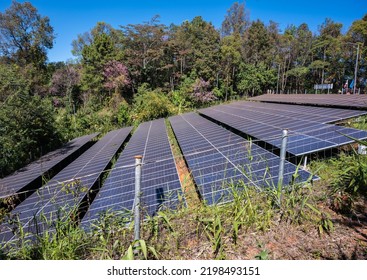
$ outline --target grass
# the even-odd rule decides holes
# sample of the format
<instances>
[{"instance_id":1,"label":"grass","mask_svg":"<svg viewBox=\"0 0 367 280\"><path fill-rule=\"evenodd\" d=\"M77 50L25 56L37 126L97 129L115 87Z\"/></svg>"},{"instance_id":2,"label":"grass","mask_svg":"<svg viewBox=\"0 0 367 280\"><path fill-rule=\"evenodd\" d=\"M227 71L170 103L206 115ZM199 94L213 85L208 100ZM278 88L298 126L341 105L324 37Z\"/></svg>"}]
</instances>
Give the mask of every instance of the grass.
<instances>
[{"instance_id":1,"label":"grass","mask_svg":"<svg viewBox=\"0 0 367 280\"><path fill-rule=\"evenodd\" d=\"M270 230L273 225L281 221L293 224L309 223L316 227L321 218L310 208L301 209L295 201L302 201L306 194L309 203L313 188L299 188L295 186L296 190L284 193L283 197L284 205L280 207L274 207L274 197L268 191L260 192L254 188L243 185L231 185L233 202L214 206L210 206L203 204L193 208L181 207L176 211L166 211L158 212L156 216L148 218L142 225L142 240L134 243L132 224L125 224L129 217L117 213L109 213L103 216L94 226L92 231L85 231L72 220L69 212L59 212L56 220L48 221L46 217L41 215L40 219L54 229L35 236L31 240L25 232L20 229L18 239L5 246L5 259L189 259L193 258L216 259L229 259L233 251L243 250L242 239L252 232L265 232ZM262 258L268 258L268 252L263 248L258 252Z\"/></svg>"}]
</instances>

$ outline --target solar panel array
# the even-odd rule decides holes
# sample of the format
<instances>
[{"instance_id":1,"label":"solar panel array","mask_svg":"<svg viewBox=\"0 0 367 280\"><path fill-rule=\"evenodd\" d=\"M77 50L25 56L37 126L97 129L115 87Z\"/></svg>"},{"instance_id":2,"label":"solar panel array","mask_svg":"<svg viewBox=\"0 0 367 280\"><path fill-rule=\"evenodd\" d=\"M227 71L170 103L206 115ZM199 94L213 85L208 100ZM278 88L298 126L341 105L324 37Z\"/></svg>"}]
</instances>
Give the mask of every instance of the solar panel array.
<instances>
[{"instance_id":1,"label":"solar panel array","mask_svg":"<svg viewBox=\"0 0 367 280\"><path fill-rule=\"evenodd\" d=\"M251 98L249 100L268 102L290 103L295 104L306 104L322 106L331 106L349 108L367 108L367 95L355 95L333 94L266 94Z\"/></svg>"},{"instance_id":2,"label":"solar panel array","mask_svg":"<svg viewBox=\"0 0 367 280\"><path fill-rule=\"evenodd\" d=\"M165 207L175 209L179 201L179 197L182 195L181 186L178 175L167 134L164 119L160 119L154 121L142 123L134 133L129 142L114 166L114 170L110 173L103 186L94 200L82 221L83 227L89 227L91 223L97 220L101 214L107 211L131 211L134 203L135 183L135 156L139 155L143 156L142 176L141 187L141 204L146 214L150 215L154 215L160 208Z\"/></svg>"},{"instance_id":3,"label":"solar panel array","mask_svg":"<svg viewBox=\"0 0 367 280\"><path fill-rule=\"evenodd\" d=\"M296 156L299 156L332 148L354 142L355 141L350 138L343 135L347 135L354 138L361 139L367 138L367 131L320 123L319 116L308 115L303 115L295 113L280 113L275 110L272 111L267 108L261 108L249 102L244 102L235 104L215 106L207 109L199 110L200 113L248 135L279 148L281 147L281 131L285 128L289 130L289 134L287 148L287 152ZM278 107L274 103L273 107Z\"/></svg>"},{"instance_id":4,"label":"solar panel array","mask_svg":"<svg viewBox=\"0 0 367 280\"><path fill-rule=\"evenodd\" d=\"M16 207L11 213L12 217L19 217L20 222L23 227L24 232L41 233L48 228L47 224L39 218L41 215L47 218L48 222L53 221L57 218L58 212L62 209L67 213L80 205L87 197L91 188L98 184L102 173L109 164L111 160L131 132L131 127L109 132L100 140L78 158L60 172L44 186ZM0 241L8 241L17 237L13 235L12 229L13 225L5 222L0 227Z\"/></svg>"},{"instance_id":5,"label":"solar panel array","mask_svg":"<svg viewBox=\"0 0 367 280\"><path fill-rule=\"evenodd\" d=\"M0 180L0 197L7 197L28 190L30 184L34 190L42 186L42 176L47 176L50 171L54 171L66 164L69 159L77 155L82 149L88 145L86 144L100 133L95 133L93 134L84 136L74 139L66 144L62 147L43 156L36 161L22 168L13 174L6 177Z\"/></svg>"},{"instance_id":6,"label":"solar panel array","mask_svg":"<svg viewBox=\"0 0 367 280\"><path fill-rule=\"evenodd\" d=\"M251 111L255 114L258 111L269 113L273 114L280 118L284 117L288 118L288 117L321 123L332 123L344 120L361 116L367 114L367 111L346 109L335 108L321 107L316 107L297 105L268 103L258 102L238 101L227 105L240 109L245 109Z\"/></svg>"},{"instance_id":7,"label":"solar panel array","mask_svg":"<svg viewBox=\"0 0 367 280\"><path fill-rule=\"evenodd\" d=\"M278 180L279 162L279 157L231 132L194 113L190 113L182 115L169 118L180 147L197 186L202 197L208 204L216 204L232 200L230 182L243 182L247 185L262 187L272 187L276 185ZM285 168L284 183L290 183L296 170L296 166L286 161ZM311 176L307 171L299 170L298 177L298 181L305 181Z\"/></svg>"}]
</instances>

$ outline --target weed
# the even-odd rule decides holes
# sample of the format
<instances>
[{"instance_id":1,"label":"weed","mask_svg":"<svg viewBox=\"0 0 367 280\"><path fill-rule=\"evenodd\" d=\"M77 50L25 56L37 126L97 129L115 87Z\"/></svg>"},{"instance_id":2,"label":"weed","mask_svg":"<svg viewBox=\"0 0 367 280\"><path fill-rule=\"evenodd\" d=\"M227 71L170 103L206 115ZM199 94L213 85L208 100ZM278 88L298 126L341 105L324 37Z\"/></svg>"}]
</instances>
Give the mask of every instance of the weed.
<instances>
[{"instance_id":1,"label":"weed","mask_svg":"<svg viewBox=\"0 0 367 280\"><path fill-rule=\"evenodd\" d=\"M317 223L318 229L319 234L321 235L325 232L328 233L332 232L334 228L333 223L329 214L322 212L321 211L310 204L306 204L308 208L309 208L315 213L319 216Z\"/></svg>"},{"instance_id":2,"label":"weed","mask_svg":"<svg viewBox=\"0 0 367 280\"><path fill-rule=\"evenodd\" d=\"M255 259L260 260L269 260L269 254L267 250L265 249L266 250L261 250L260 253L255 256Z\"/></svg>"},{"instance_id":3,"label":"weed","mask_svg":"<svg viewBox=\"0 0 367 280\"><path fill-rule=\"evenodd\" d=\"M149 258L148 253L150 253L157 259L158 259L158 255L155 249L151 246L147 246L146 242L145 241L141 239L142 240L137 240L132 243L128 248L123 258L125 260L132 260L137 259L141 256L146 260Z\"/></svg>"},{"instance_id":4,"label":"weed","mask_svg":"<svg viewBox=\"0 0 367 280\"><path fill-rule=\"evenodd\" d=\"M224 230L222 224L221 217L217 216L211 219L200 219L197 221L201 224L208 239L212 244L214 257L217 258L221 259L224 257L223 253L224 251L222 239L223 231Z\"/></svg>"}]
</instances>

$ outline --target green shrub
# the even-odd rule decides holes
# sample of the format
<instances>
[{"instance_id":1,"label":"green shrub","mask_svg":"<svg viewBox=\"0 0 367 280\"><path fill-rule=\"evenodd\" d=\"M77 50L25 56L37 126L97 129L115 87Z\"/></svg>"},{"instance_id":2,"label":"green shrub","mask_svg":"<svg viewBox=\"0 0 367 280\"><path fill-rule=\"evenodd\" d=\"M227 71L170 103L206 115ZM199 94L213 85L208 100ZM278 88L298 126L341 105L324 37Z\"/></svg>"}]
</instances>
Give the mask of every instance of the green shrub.
<instances>
[{"instance_id":1,"label":"green shrub","mask_svg":"<svg viewBox=\"0 0 367 280\"><path fill-rule=\"evenodd\" d=\"M55 124L52 105L50 101L46 99L42 99L37 96L31 96L27 94L17 94L9 97L2 105L0 112L0 175L4 176L23 166L27 163L34 160L40 156L60 145L62 141L61 136Z\"/></svg>"},{"instance_id":2,"label":"green shrub","mask_svg":"<svg viewBox=\"0 0 367 280\"><path fill-rule=\"evenodd\" d=\"M133 115L132 117L133 121L137 123L165 117L169 116L175 112L175 108L167 96L159 90L150 90L146 84L139 87L138 92L134 99L133 111Z\"/></svg>"}]
</instances>

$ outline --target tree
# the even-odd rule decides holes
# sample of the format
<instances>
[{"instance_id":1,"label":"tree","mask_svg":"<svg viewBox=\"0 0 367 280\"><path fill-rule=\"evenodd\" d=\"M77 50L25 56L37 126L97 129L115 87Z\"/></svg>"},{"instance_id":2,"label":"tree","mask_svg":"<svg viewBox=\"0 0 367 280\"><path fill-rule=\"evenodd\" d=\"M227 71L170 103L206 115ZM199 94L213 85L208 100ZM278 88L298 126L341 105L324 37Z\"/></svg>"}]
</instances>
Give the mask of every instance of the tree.
<instances>
[{"instance_id":1,"label":"tree","mask_svg":"<svg viewBox=\"0 0 367 280\"><path fill-rule=\"evenodd\" d=\"M226 101L228 97L229 90L234 91L234 86L236 79L237 74L241 60L241 40L239 35L230 35L222 38L221 43L221 50L220 48L221 56L221 73L223 77L224 83L225 97ZM217 74L217 88L219 88L219 71Z\"/></svg>"},{"instance_id":2,"label":"tree","mask_svg":"<svg viewBox=\"0 0 367 280\"><path fill-rule=\"evenodd\" d=\"M202 77L205 81L214 82L219 67L220 51L220 36L218 32L211 23L206 22L200 16L194 18L191 22L185 21L181 26L177 27L176 31L172 39L172 44L173 44L177 54L177 59L180 63L181 73L190 76L194 72L197 77Z\"/></svg>"},{"instance_id":3,"label":"tree","mask_svg":"<svg viewBox=\"0 0 367 280\"><path fill-rule=\"evenodd\" d=\"M361 87L366 89L367 83L367 23L367 13L361 20L357 20L352 23L352 25L348 31L344 41L348 44L344 44L344 58L350 68L352 65L355 66L355 59L350 58L355 57L355 52L349 52L352 46L356 52L356 44L359 44L360 48L360 54L359 65L358 77L359 77L357 86L361 86ZM350 44L350 43L354 43L354 47ZM353 60L353 64L349 61Z\"/></svg>"},{"instance_id":4,"label":"tree","mask_svg":"<svg viewBox=\"0 0 367 280\"><path fill-rule=\"evenodd\" d=\"M248 14L245 10L245 6L244 3L240 4L236 2L232 4L232 5L228 10L224 20L222 24L222 37L234 34L241 35L243 35L248 26L249 22L249 18Z\"/></svg>"},{"instance_id":5,"label":"tree","mask_svg":"<svg viewBox=\"0 0 367 280\"><path fill-rule=\"evenodd\" d=\"M119 94L122 89L131 85L131 81L129 75L129 73L127 67L122 63L114 60L109 62L105 65L103 72L103 76L105 77L104 87L108 89L109 90L114 90L115 94Z\"/></svg>"},{"instance_id":6,"label":"tree","mask_svg":"<svg viewBox=\"0 0 367 280\"><path fill-rule=\"evenodd\" d=\"M248 29L245 36L243 45L244 59L247 63L254 64L255 66L260 63L264 63L266 65L271 65L273 58L270 51L273 47L271 44L270 37L267 29L265 25L262 21L258 20L253 22Z\"/></svg>"},{"instance_id":7,"label":"tree","mask_svg":"<svg viewBox=\"0 0 367 280\"><path fill-rule=\"evenodd\" d=\"M114 28L110 24L103 22L97 22L96 26L88 32L84 32L83 34L79 34L76 39L72 41L72 48L73 46L72 53L73 55L80 59L82 58L82 52L85 46L89 46L94 43L95 38L101 34L107 34L111 39L116 49L122 49L121 42L122 44L122 32ZM122 58L122 53L120 53L118 58Z\"/></svg>"},{"instance_id":8,"label":"tree","mask_svg":"<svg viewBox=\"0 0 367 280\"><path fill-rule=\"evenodd\" d=\"M103 85L104 79L103 73L105 65L110 61L115 60L120 60L122 56L122 51L116 41L115 33L110 26L100 21L95 28L91 31L90 41L81 43L81 54L82 76L81 81L82 89L86 92L91 93L94 97L98 97L100 100L105 97L107 92Z\"/></svg>"},{"instance_id":9,"label":"tree","mask_svg":"<svg viewBox=\"0 0 367 280\"><path fill-rule=\"evenodd\" d=\"M341 30L342 28L342 23L336 23L328 18L321 25L319 29L320 34L316 39L313 45L314 59L320 61L319 65L323 63L325 67L321 69L321 75L319 75L315 81L315 83L330 83L336 80L335 88L339 88L342 86L341 82L343 79L343 62L341 61L342 45L341 43L343 38Z\"/></svg>"},{"instance_id":10,"label":"tree","mask_svg":"<svg viewBox=\"0 0 367 280\"><path fill-rule=\"evenodd\" d=\"M53 74L51 80L50 93L53 95L62 97L66 96L68 100L70 110L72 110L76 100L75 96L79 88L80 78L80 71L77 67L73 65L68 64L63 67L56 70Z\"/></svg>"},{"instance_id":11,"label":"tree","mask_svg":"<svg viewBox=\"0 0 367 280\"><path fill-rule=\"evenodd\" d=\"M1 55L7 57L9 60L21 65L33 64L37 69L44 67L47 57L47 50L52 48L55 37L54 32L48 17L42 17L34 6L29 2L19 3L13 0L11 5L4 13L0 13L0 51Z\"/></svg>"},{"instance_id":12,"label":"tree","mask_svg":"<svg viewBox=\"0 0 367 280\"><path fill-rule=\"evenodd\" d=\"M55 126L55 122L51 104L37 96L31 96L25 92L13 94L2 104L0 112L0 176L4 176L25 165L36 158L59 145L61 138Z\"/></svg>"},{"instance_id":13,"label":"tree","mask_svg":"<svg viewBox=\"0 0 367 280\"><path fill-rule=\"evenodd\" d=\"M126 26L122 26L122 31L124 35L124 46L126 63L131 71L132 78L134 86L137 87L143 83L147 83L154 87L161 86L164 79L166 79L167 73L166 74L167 66L166 57L168 45L167 36L167 27L159 23L159 16L157 15L152 18L149 22L145 22L142 24L130 24Z\"/></svg>"},{"instance_id":14,"label":"tree","mask_svg":"<svg viewBox=\"0 0 367 280\"><path fill-rule=\"evenodd\" d=\"M174 107L166 95L160 89L151 90L148 84L144 84L140 86L134 99L134 103L133 120L138 123L159 118L166 117L174 113Z\"/></svg>"},{"instance_id":15,"label":"tree","mask_svg":"<svg viewBox=\"0 0 367 280\"><path fill-rule=\"evenodd\" d=\"M238 89L239 89L241 93L252 96L259 93L263 93L267 89L273 88L276 81L276 75L274 70L269 70L262 64L256 66L249 64L242 63L240 68Z\"/></svg>"},{"instance_id":16,"label":"tree","mask_svg":"<svg viewBox=\"0 0 367 280\"><path fill-rule=\"evenodd\" d=\"M210 102L216 99L216 98L212 91L209 90L210 86L210 83L206 81L201 78L198 78L193 85L193 92L191 93L191 97L193 101L199 104L206 103Z\"/></svg>"},{"instance_id":17,"label":"tree","mask_svg":"<svg viewBox=\"0 0 367 280\"><path fill-rule=\"evenodd\" d=\"M30 85L28 81L21 74L20 70L18 65L14 64L0 64L0 107L2 102L4 102L9 96L13 94L17 94L23 91L29 91L29 87Z\"/></svg>"}]
</instances>

